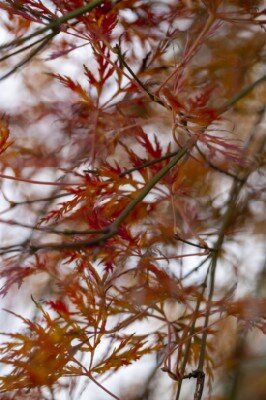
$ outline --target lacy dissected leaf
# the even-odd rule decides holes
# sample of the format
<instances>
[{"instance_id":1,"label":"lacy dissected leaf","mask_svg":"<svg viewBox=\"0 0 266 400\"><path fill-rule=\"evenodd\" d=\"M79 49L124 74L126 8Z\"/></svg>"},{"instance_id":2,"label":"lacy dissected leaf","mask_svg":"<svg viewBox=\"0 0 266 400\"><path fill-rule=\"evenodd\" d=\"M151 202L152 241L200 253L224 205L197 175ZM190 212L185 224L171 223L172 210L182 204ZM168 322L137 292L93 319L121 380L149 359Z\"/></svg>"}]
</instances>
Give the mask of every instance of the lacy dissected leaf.
<instances>
[{"instance_id":1,"label":"lacy dissected leaf","mask_svg":"<svg viewBox=\"0 0 266 400\"><path fill-rule=\"evenodd\" d=\"M6 334L11 340L2 344L0 348L1 356L1 363L8 365L12 368L11 372L7 375L0 378L1 384L1 390L7 391L28 388L40 387L44 385L50 387L61 377L65 375L65 367L72 359L75 352L72 347L71 343L78 334L78 328L65 322L61 323L58 319L52 319L39 305L38 307L41 311L44 321L40 324L20 317L27 328L27 332L22 334Z\"/></svg>"},{"instance_id":2,"label":"lacy dissected leaf","mask_svg":"<svg viewBox=\"0 0 266 400\"><path fill-rule=\"evenodd\" d=\"M79 83L75 82L69 77L60 75L61 74L53 74L53 76L59 80L62 84L76 94L89 105L92 106L92 101L88 93Z\"/></svg>"},{"instance_id":3,"label":"lacy dissected leaf","mask_svg":"<svg viewBox=\"0 0 266 400\"><path fill-rule=\"evenodd\" d=\"M10 121L4 116L0 122L1 186L1 294L7 294L8 308L22 308L22 316L11 332L3 335L0 347L0 360L4 368L0 379L1 399L52 399L90 397L90 381L104 392L103 398L153 398L155 386L164 392L164 381L176 400L184 397L183 385L185 381L191 397L200 400L206 395L204 386L217 382L215 396L261 398L255 392L260 372L255 361L260 336L265 330L263 290L265 285L262 263L263 199L263 127L265 115L265 78L263 74L265 9L262 0L165 1L125 0L121 1L43 0L2 0L0 4L0 24L3 31L0 47L1 81L10 76L3 84L1 109L11 115ZM119 394L111 393L114 382L112 375L130 364L126 385L119 385ZM32 292L39 296L32 311L23 307ZM226 288L232 280L240 283L239 293ZM10 143L9 122L16 144L6 151ZM248 369L242 362L242 354L253 363ZM44 284L35 275L40 272L48 279ZM9 88L9 82L15 85L15 100ZM234 299L244 288L247 297ZM105 387L104 379L110 376L110 390ZM222 330L220 321L232 321ZM139 375L132 373L134 363Z\"/></svg>"},{"instance_id":4,"label":"lacy dissected leaf","mask_svg":"<svg viewBox=\"0 0 266 400\"><path fill-rule=\"evenodd\" d=\"M159 349L159 346L147 346L145 341L134 338L134 335L131 335L121 340L117 347L113 350L112 354L108 357L99 365L95 366L91 371L101 374L112 371L115 371L124 366L127 366L138 360L143 356L152 352Z\"/></svg>"},{"instance_id":5,"label":"lacy dissected leaf","mask_svg":"<svg viewBox=\"0 0 266 400\"><path fill-rule=\"evenodd\" d=\"M5 283L4 284L0 289L0 295L5 296L12 285L17 284L18 288L20 288L26 278L33 274L35 272L33 268L29 266L28 267L14 266L10 266L1 271L0 274L1 277L6 279Z\"/></svg>"},{"instance_id":6,"label":"lacy dissected leaf","mask_svg":"<svg viewBox=\"0 0 266 400\"><path fill-rule=\"evenodd\" d=\"M9 121L7 117L3 116L0 119L0 154L1 154L14 142L10 140L9 139L10 134L9 125Z\"/></svg>"}]
</instances>

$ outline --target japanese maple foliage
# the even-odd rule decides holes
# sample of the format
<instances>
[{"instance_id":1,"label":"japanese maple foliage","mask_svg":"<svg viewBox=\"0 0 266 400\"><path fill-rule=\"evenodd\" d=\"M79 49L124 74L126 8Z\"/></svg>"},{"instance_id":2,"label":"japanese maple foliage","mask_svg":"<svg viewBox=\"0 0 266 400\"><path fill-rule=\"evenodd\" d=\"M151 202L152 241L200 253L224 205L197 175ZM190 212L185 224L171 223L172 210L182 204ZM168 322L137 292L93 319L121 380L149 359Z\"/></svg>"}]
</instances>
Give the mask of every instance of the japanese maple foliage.
<instances>
[{"instance_id":1,"label":"japanese maple foliage","mask_svg":"<svg viewBox=\"0 0 266 400\"><path fill-rule=\"evenodd\" d=\"M23 91L23 100L10 110L1 104L0 136L2 207L0 218L3 233L0 276L2 280L0 295L26 299L33 310L30 317L6 306L16 329L8 331L1 329L0 362L3 367L0 379L1 399L79 399L89 394L87 387L90 381L99 387L102 398L129 399L263 399L263 385L254 383L266 378L256 365L256 354L250 346L251 341L259 344L265 329L265 299L261 296L265 275L260 247L263 230L263 153L265 142L262 132L265 104L265 77L263 73L265 33L265 12L262 1L199 0L159 1L132 0L56 1L27 0L23 1L0 0L1 25L8 38L0 44L1 83L18 81ZM129 377L135 363L146 378L136 387L133 375L127 388L118 389L113 378L125 371ZM44 281L35 291L36 282Z\"/></svg>"}]
</instances>

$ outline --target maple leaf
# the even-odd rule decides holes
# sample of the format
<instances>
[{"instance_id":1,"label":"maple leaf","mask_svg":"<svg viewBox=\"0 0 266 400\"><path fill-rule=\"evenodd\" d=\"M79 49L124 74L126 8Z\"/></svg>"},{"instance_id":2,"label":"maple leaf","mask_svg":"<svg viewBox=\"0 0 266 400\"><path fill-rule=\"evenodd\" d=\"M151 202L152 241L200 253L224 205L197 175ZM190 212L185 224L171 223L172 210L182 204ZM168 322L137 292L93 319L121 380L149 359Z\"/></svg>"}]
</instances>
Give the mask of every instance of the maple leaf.
<instances>
[{"instance_id":1,"label":"maple leaf","mask_svg":"<svg viewBox=\"0 0 266 400\"><path fill-rule=\"evenodd\" d=\"M65 303L61 300L56 300L58 301L46 301L45 304L49 305L52 309L60 314L62 314L69 315L70 313Z\"/></svg>"},{"instance_id":2,"label":"maple leaf","mask_svg":"<svg viewBox=\"0 0 266 400\"><path fill-rule=\"evenodd\" d=\"M65 366L71 360L73 349L71 343L74 337L70 329L69 324L60 324L58 320L53 320L38 304L38 307L41 312L45 322L44 326L21 317L12 312L16 316L20 318L28 328L27 334L4 334L12 339L10 343L2 344L0 348L2 356L0 362L11 366L12 370L8 375L0 377L0 388L5 391L14 390L25 388L28 389L45 385L51 387L65 372Z\"/></svg>"},{"instance_id":3,"label":"maple leaf","mask_svg":"<svg viewBox=\"0 0 266 400\"><path fill-rule=\"evenodd\" d=\"M14 141L12 141L8 140L10 135L9 125L9 121L8 117L4 116L3 115L0 119L0 154L1 154L10 146L11 146Z\"/></svg>"},{"instance_id":4,"label":"maple leaf","mask_svg":"<svg viewBox=\"0 0 266 400\"><path fill-rule=\"evenodd\" d=\"M261 134L264 112L263 99L265 75L256 78L256 71L261 71L265 41L262 28L265 14L261 1L236 1L230 0L162 2L135 0L113 0L0 1L2 29L10 39L0 45L0 61L7 72L0 80L12 75L21 79L23 98L16 91L16 101L11 104L12 135L18 144L11 148L9 121L4 115L0 121L1 184L2 188L1 225L10 227L2 231L1 261L2 295L9 293L13 305L12 286L24 287L19 295L24 296L28 288L24 283L32 275L44 270L49 276L49 283L38 302L33 299L35 309L30 319L13 313L24 326L4 335L0 347L0 360L8 372L0 378L1 397L13 399L39 399L49 397L80 397L80 379L88 379L116 400L120 397L106 389L102 381L126 366L139 363L148 354L156 361L148 379L134 394L134 385L127 385L127 394L121 392L121 398L151 397L151 391L159 376L156 372L159 366L176 382L174 397L178 400L182 395L182 383L188 378L196 400L201 400L204 392L204 376L210 390L213 381L228 375L239 378L239 353L252 353L249 331L253 329L252 340L265 332L264 301L260 296L265 273L245 268L245 247L259 259L260 249L253 246L253 239L259 244L263 218L262 201L263 140ZM229 278L238 279L246 275L246 297L235 300L226 287ZM224 344L219 357L219 336L222 319L235 322L223 334L223 343L233 343L227 356ZM48 171L55 179L46 181L34 179ZM258 397L251 383L247 373L250 397ZM55 191L44 192L42 184L58 186ZM228 395L235 394L243 382L239 381ZM76 72L68 77L69 67ZM63 172L65 179L56 180ZM1 108L9 107L9 100Z\"/></svg>"},{"instance_id":5,"label":"maple leaf","mask_svg":"<svg viewBox=\"0 0 266 400\"><path fill-rule=\"evenodd\" d=\"M20 288L26 278L35 273L35 269L31 267L11 266L9 266L0 272L0 277L5 278L6 280L4 284L0 289L0 295L5 296L12 285L17 284L18 288Z\"/></svg>"},{"instance_id":6,"label":"maple leaf","mask_svg":"<svg viewBox=\"0 0 266 400\"><path fill-rule=\"evenodd\" d=\"M118 20L118 17L116 13L115 12L111 12L106 15L101 24L101 27L104 35L110 35L111 33L114 29L117 24Z\"/></svg>"},{"instance_id":7,"label":"maple leaf","mask_svg":"<svg viewBox=\"0 0 266 400\"><path fill-rule=\"evenodd\" d=\"M85 101L89 106L93 106L93 103L87 91L78 83L73 81L70 77L66 76L63 76L59 74L48 74L59 80L64 86L68 88L75 93Z\"/></svg>"}]
</instances>

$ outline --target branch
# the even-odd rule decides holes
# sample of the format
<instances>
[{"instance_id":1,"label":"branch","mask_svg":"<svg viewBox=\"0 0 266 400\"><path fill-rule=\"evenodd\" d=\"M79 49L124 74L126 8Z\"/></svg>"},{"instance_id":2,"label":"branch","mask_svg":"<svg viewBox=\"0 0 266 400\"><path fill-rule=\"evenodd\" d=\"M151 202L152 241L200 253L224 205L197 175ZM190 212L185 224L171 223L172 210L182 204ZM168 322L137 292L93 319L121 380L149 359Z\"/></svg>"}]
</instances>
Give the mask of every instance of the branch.
<instances>
[{"instance_id":1,"label":"branch","mask_svg":"<svg viewBox=\"0 0 266 400\"><path fill-rule=\"evenodd\" d=\"M25 46L20 48L20 49L15 50L12 52L5 55L0 58L0 62L1 62L7 59L12 57L13 56L25 51L44 40L44 38L40 38L38 39L32 43L29 44Z\"/></svg>"},{"instance_id":2,"label":"branch","mask_svg":"<svg viewBox=\"0 0 266 400\"><path fill-rule=\"evenodd\" d=\"M136 198L132 200L120 215L117 219L113 225L114 226L118 228L120 225L127 217L136 206L136 205L144 199L155 185L174 167L181 158L187 154L188 154L188 147L183 147L185 148L180 149L174 158L163 168L145 185L141 192Z\"/></svg>"},{"instance_id":3,"label":"branch","mask_svg":"<svg viewBox=\"0 0 266 400\"><path fill-rule=\"evenodd\" d=\"M209 283L209 289L204 327L207 329L211 312L211 304L214 292L215 284L215 278L219 254L222 248L226 232L231 222L232 216L237 206L237 202L239 195L249 176L252 171L248 171L241 182L235 178L231 188L227 204L227 208L225 212L215 245L216 252L212 253L211 261L209 270L210 274ZM205 360L208 334L206 329L202 335L202 339L198 364L197 371L202 374ZM199 375L197 379L196 387L194 396L194 400L201 400L203 392L204 383L204 379ZM259 83L264 79L261 78L241 91L239 94L234 97L235 101L231 101L231 105L233 104L245 95ZM256 151L256 155L262 151L264 144L264 139L261 145ZM258 123L261 119L261 112L258 119ZM252 132L252 136L254 136L254 132Z\"/></svg>"},{"instance_id":4,"label":"branch","mask_svg":"<svg viewBox=\"0 0 266 400\"><path fill-rule=\"evenodd\" d=\"M188 339L186 344L182 362L179 373L180 377L178 383L178 387L176 396L175 400L179 400L179 398L181 391L183 380L184 379L186 379L186 376L184 375L187 363L188 363L190 350L193 336L195 331L195 328L197 320L198 313L201 305L203 296L207 285L207 275L202 285L202 289L201 296L197 299L196 308L195 306L194 316L191 323L190 327L188 327ZM204 264L205 262L207 260L204 260Z\"/></svg>"},{"instance_id":5,"label":"branch","mask_svg":"<svg viewBox=\"0 0 266 400\"><path fill-rule=\"evenodd\" d=\"M1 77L0 76L0 81L2 81L10 76L20 68L26 64L43 49L55 35L54 33L51 33L44 38L38 46L30 51L29 55L22 59L22 61L17 64L8 72ZM7 58L7 57L8 56L4 57Z\"/></svg>"},{"instance_id":6,"label":"branch","mask_svg":"<svg viewBox=\"0 0 266 400\"><path fill-rule=\"evenodd\" d=\"M205 330L202 337L200 352L197 370L198 372L204 374L203 370L205 359L206 352L208 331L207 330L209 323L210 314L211 310L211 302L213 297L215 285L215 279L218 257L220 251L224 240L225 232L229 225L231 221L232 214L235 209L237 200L239 193L243 186L245 182L241 183L234 181L230 193L228 205L227 209L225 213L221 228L215 245L216 251L213 255L210 265L210 269L209 290L207 302L207 307L204 325ZM200 374L197 378L194 400L201 400L203 392L204 386L204 380Z\"/></svg>"},{"instance_id":7,"label":"branch","mask_svg":"<svg viewBox=\"0 0 266 400\"><path fill-rule=\"evenodd\" d=\"M81 231L69 229L65 230L60 230L54 229L47 227L39 227L29 224L22 223L17 221L0 219L0 223L18 226L30 229L54 234L65 235L81 235L98 234L102 234L106 232L106 229L98 230L85 230ZM123 177L133 172L150 166L173 157L178 154L181 150L177 150L167 154L164 156L146 162L139 166L134 167L124 171L118 175L121 177ZM60 194L53 197L42 198L38 199L21 201L22 202L17 202L11 201L6 198L4 199L10 203L10 207L7 211L11 208L13 208L19 205L31 204L31 203L47 201L71 195L70 193L63 193L65 194ZM48 184L44 182L38 181L38 183ZM197 247L201 247L195 244L191 244ZM37 183L36 181L31 181L31 183ZM6 175L2 177L7 177ZM9 177L10 179L13 177Z\"/></svg>"},{"instance_id":8,"label":"branch","mask_svg":"<svg viewBox=\"0 0 266 400\"><path fill-rule=\"evenodd\" d=\"M209 166L213 169L217 171L222 174L229 176L229 177L241 182L243 180L234 174L230 172L219 167L212 163L207 157L200 149L198 145L197 145L195 146L197 150L207 164Z\"/></svg>"},{"instance_id":9,"label":"branch","mask_svg":"<svg viewBox=\"0 0 266 400\"><path fill-rule=\"evenodd\" d=\"M243 88L242 90L235 95L221 107L220 111L220 115L221 114L225 112L238 102L240 100L246 96L256 87L262 83L266 80L266 74L252 83Z\"/></svg>"},{"instance_id":10,"label":"branch","mask_svg":"<svg viewBox=\"0 0 266 400\"><path fill-rule=\"evenodd\" d=\"M106 233L100 237L94 238L90 240L86 240L73 243L64 243L56 244L52 243L31 245L29 246L29 250L33 252L43 249L57 250L64 249L79 249L92 247L96 245L100 245L109 239L117 234L120 226L124 221L130 214L139 203L146 197L154 186L176 165L183 157L189 153L189 145L179 150L175 157L164 167L148 182L137 196L132 200L128 204L116 220L102 231Z\"/></svg>"},{"instance_id":11,"label":"branch","mask_svg":"<svg viewBox=\"0 0 266 400\"><path fill-rule=\"evenodd\" d=\"M118 55L118 58L121 63L128 71L131 75L135 81L148 95L151 100L152 101L157 103L163 106L163 107L168 108L164 102L160 100L160 98L151 93L149 90L143 83L136 75L131 68L126 62L124 57L122 53L119 45L116 45L112 51Z\"/></svg>"},{"instance_id":12,"label":"branch","mask_svg":"<svg viewBox=\"0 0 266 400\"><path fill-rule=\"evenodd\" d=\"M60 33L61 24L62 25L68 21L76 18L87 13L103 3L104 3L104 0L95 0L90 3L84 6L65 14L60 17L53 20L42 28L39 29L32 33L20 38L18 38L1 46L0 45L0 50L12 48L13 47L22 45L37 36L39 36L49 31L53 32L46 35L32 43L22 48L8 54L2 57L0 61L2 61L14 55L26 50L31 47L40 42L42 43L31 51L29 55L27 56L13 68L7 73L0 78L0 81L2 81L10 76L18 69L26 64L38 53L53 39L53 37Z\"/></svg>"},{"instance_id":13,"label":"branch","mask_svg":"<svg viewBox=\"0 0 266 400\"><path fill-rule=\"evenodd\" d=\"M5 200L10 203L10 208L14 208L16 206L41 202L45 202L55 200L63 197L70 196L71 196L71 193L62 193L57 195L48 197L40 198L29 200L18 201L18 202L7 199L6 196L4 196Z\"/></svg>"},{"instance_id":14,"label":"branch","mask_svg":"<svg viewBox=\"0 0 266 400\"><path fill-rule=\"evenodd\" d=\"M13 181L23 182L31 184L43 185L54 186L79 186L84 184L80 182L75 183L73 182L52 182L44 181L32 180L24 178L20 178L8 175L2 174L0 172L0 178L4 179L15 180Z\"/></svg>"},{"instance_id":15,"label":"branch","mask_svg":"<svg viewBox=\"0 0 266 400\"><path fill-rule=\"evenodd\" d=\"M199 264L190 271L183 276L183 280L187 278L192 275L192 274L196 272L208 261L211 256L211 254L209 254L204 260L199 263L201 264Z\"/></svg>"},{"instance_id":16,"label":"branch","mask_svg":"<svg viewBox=\"0 0 266 400\"><path fill-rule=\"evenodd\" d=\"M44 33L50 30L53 31L54 34L60 30L61 25L69 21L87 13L91 11L98 6L105 2L103 0L94 0L92 2L63 15L60 17L51 21L50 23L32 33L20 38L14 40L5 44L0 46L0 50L7 48L11 48L11 47L20 45L31 39Z\"/></svg>"},{"instance_id":17,"label":"branch","mask_svg":"<svg viewBox=\"0 0 266 400\"><path fill-rule=\"evenodd\" d=\"M179 241L180 241L191 246L206 250L212 252L216 251L216 249L214 248L210 248L210 247L197 244L182 238L177 234L175 234L174 237L176 239Z\"/></svg>"},{"instance_id":18,"label":"branch","mask_svg":"<svg viewBox=\"0 0 266 400\"><path fill-rule=\"evenodd\" d=\"M49 233L61 235L80 235L97 234L101 234L105 232L105 230L90 230L78 231L69 229L65 230L60 230L54 229L47 227L42 227L24 223L17 221L0 219L0 223L4 224L11 225L38 231Z\"/></svg>"},{"instance_id":19,"label":"branch","mask_svg":"<svg viewBox=\"0 0 266 400\"><path fill-rule=\"evenodd\" d=\"M155 165L155 164L173 157L178 154L180 150L176 150L167 154L164 156L154 159L150 161L144 162L144 163L140 165L126 170L119 174L119 177L123 177L135 171L137 171L150 166Z\"/></svg>"}]
</instances>

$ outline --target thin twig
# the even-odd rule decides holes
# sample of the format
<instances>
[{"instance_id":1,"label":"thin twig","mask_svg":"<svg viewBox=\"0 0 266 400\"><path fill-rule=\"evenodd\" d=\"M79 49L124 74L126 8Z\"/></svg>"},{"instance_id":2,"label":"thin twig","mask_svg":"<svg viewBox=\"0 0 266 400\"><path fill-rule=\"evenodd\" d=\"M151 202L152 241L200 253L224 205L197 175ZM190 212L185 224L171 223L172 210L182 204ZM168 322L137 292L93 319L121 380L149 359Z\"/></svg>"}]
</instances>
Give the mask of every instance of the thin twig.
<instances>
[{"instance_id":1,"label":"thin twig","mask_svg":"<svg viewBox=\"0 0 266 400\"><path fill-rule=\"evenodd\" d=\"M179 371L180 377L179 381L178 382L178 388L175 400L179 400L179 398L181 391L183 380L185 377L184 375L189 356L190 349L197 319L198 312L201 304L205 289L206 289L207 279L207 274L206 277L202 285L202 290L201 294L198 298L195 309L194 313L194 317L190 326L188 329L188 340L187 340L184 353L181 366Z\"/></svg>"},{"instance_id":2,"label":"thin twig","mask_svg":"<svg viewBox=\"0 0 266 400\"><path fill-rule=\"evenodd\" d=\"M61 235L82 235L97 234L101 234L105 232L105 230L88 230L80 231L68 229L64 230L60 230L54 229L47 227L34 226L34 225L24 223L17 221L0 219L0 223L4 224L11 225L38 231L49 233Z\"/></svg>"},{"instance_id":3,"label":"thin twig","mask_svg":"<svg viewBox=\"0 0 266 400\"><path fill-rule=\"evenodd\" d=\"M7 175L0 173L0 179L5 179L32 184L42 185L55 186L80 186L85 184L81 182L74 183L76 182L54 182L42 181L34 180Z\"/></svg>"},{"instance_id":4,"label":"thin twig","mask_svg":"<svg viewBox=\"0 0 266 400\"><path fill-rule=\"evenodd\" d=\"M56 34L52 33L48 35L41 41L40 45L33 49L32 50L30 53L17 64L8 72L2 76L0 77L0 81L2 81L10 76L20 68L25 65L35 56L44 48L55 35Z\"/></svg>"},{"instance_id":5,"label":"thin twig","mask_svg":"<svg viewBox=\"0 0 266 400\"><path fill-rule=\"evenodd\" d=\"M221 173L222 174L229 176L231 178L235 179L239 181L242 181L241 178L240 178L226 170L222 169L222 168L217 166L210 161L207 157L200 149L198 145L196 145L196 148L199 153L207 164L213 169Z\"/></svg>"},{"instance_id":6,"label":"thin twig","mask_svg":"<svg viewBox=\"0 0 266 400\"><path fill-rule=\"evenodd\" d=\"M5 196L5 200L9 202L11 204L11 208L13 208L13 207L27 204L31 204L41 202L43 202L55 200L63 197L70 196L71 196L71 193L62 193L57 195L49 197L39 198L30 200L16 201L8 200Z\"/></svg>"},{"instance_id":7,"label":"thin twig","mask_svg":"<svg viewBox=\"0 0 266 400\"><path fill-rule=\"evenodd\" d=\"M116 45L113 50L118 56L118 58L121 63L128 71L137 83L148 95L151 100L152 101L157 103L161 105L166 108L168 108L164 102L158 97L151 93L149 90L143 83L136 75L129 65L127 63L122 53L119 45Z\"/></svg>"},{"instance_id":8,"label":"thin twig","mask_svg":"<svg viewBox=\"0 0 266 400\"><path fill-rule=\"evenodd\" d=\"M207 250L211 252L216 251L216 249L215 248L211 248L207 246L204 246L194 243L182 238L177 234L174 235L174 236L177 240L189 245L195 247L202 249Z\"/></svg>"},{"instance_id":9,"label":"thin twig","mask_svg":"<svg viewBox=\"0 0 266 400\"><path fill-rule=\"evenodd\" d=\"M13 56L25 51L39 43L43 41L44 40L43 36L42 38L38 39L34 42L27 45L10 53L9 53L4 56L0 58L0 62L1 62L7 59L12 57Z\"/></svg>"},{"instance_id":10,"label":"thin twig","mask_svg":"<svg viewBox=\"0 0 266 400\"><path fill-rule=\"evenodd\" d=\"M177 153L178 155L179 150L177 150L167 154L164 156L148 161L138 166L136 166L126 170L119 174L120 177L123 177L135 171L141 170L142 169L156 164L160 162L168 159L174 157Z\"/></svg>"},{"instance_id":11,"label":"thin twig","mask_svg":"<svg viewBox=\"0 0 266 400\"><path fill-rule=\"evenodd\" d=\"M184 278L182 279L185 279L187 278L191 275L196 272L208 261L211 256L211 254L209 254L206 258L206 259L201 261L199 265L198 265L182 277Z\"/></svg>"},{"instance_id":12,"label":"thin twig","mask_svg":"<svg viewBox=\"0 0 266 400\"><path fill-rule=\"evenodd\" d=\"M95 0L82 7L76 9L70 12L65 14L58 18L53 20L48 24L32 33L12 41L0 46L0 50L7 48L11 48L11 47L20 45L32 39L33 37L41 35L49 30L53 31L53 34L60 29L61 25L69 21L87 13L103 3L104 3L104 0Z\"/></svg>"},{"instance_id":13,"label":"thin twig","mask_svg":"<svg viewBox=\"0 0 266 400\"><path fill-rule=\"evenodd\" d=\"M220 112L221 113L223 113L229 109L240 100L249 94L255 88L266 80L266 74L260 78L250 84L246 86L241 90L221 107Z\"/></svg>"},{"instance_id":14,"label":"thin twig","mask_svg":"<svg viewBox=\"0 0 266 400\"><path fill-rule=\"evenodd\" d=\"M204 326L206 328L208 327L211 310L211 304L214 292L215 284L215 278L219 254L222 248L226 231L231 222L232 216L236 208L239 195L250 174L253 171L249 171L240 183L236 178L232 185L229 195L229 199L227 203L227 208L224 215L223 219L215 245L216 252L212 254L210 266L209 291ZM198 371L203 373L203 369L205 360L206 353L208 332L205 330L202 337L200 352L197 370ZM197 379L196 387L194 396L194 400L201 400L203 392L204 381L200 375ZM263 139L261 144L259 148L257 149L256 154L260 153L263 148L265 139ZM244 96L235 96L234 101L235 102ZM256 85L249 85L249 90L253 90ZM247 94L247 88L241 92ZM258 121L261 122L261 115L259 115ZM232 101L231 104L235 104ZM248 139L248 143L250 142Z\"/></svg>"},{"instance_id":15,"label":"thin twig","mask_svg":"<svg viewBox=\"0 0 266 400\"><path fill-rule=\"evenodd\" d=\"M53 32L43 36L43 37L28 45L4 56L3 56L1 60L7 59L13 55L20 53L30 48L41 41L41 44L31 51L30 54L17 64L8 72L0 78L0 81L2 81L10 76L20 68L26 64L48 44L53 38L55 36L60 33L61 24L62 25L70 20L74 19L81 15L83 15L92 10L103 3L104 3L104 0L94 0L94 1L70 12L65 14L60 17L53 20L42 28L39 29L32 33L7 43L0 46L0 50L8 49L13 47L20 46L34 38L43 34L51 30Z\"/></svg>"}]
</instances>

